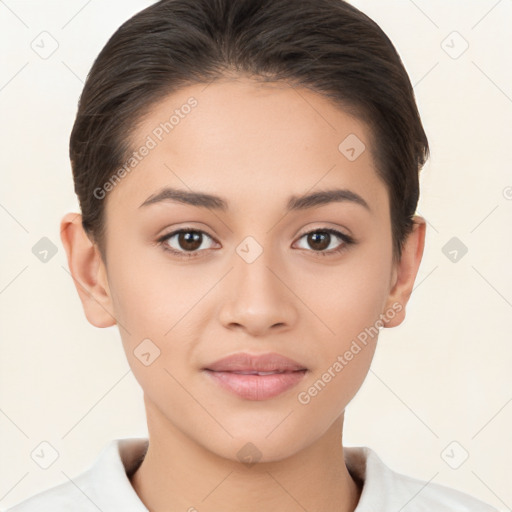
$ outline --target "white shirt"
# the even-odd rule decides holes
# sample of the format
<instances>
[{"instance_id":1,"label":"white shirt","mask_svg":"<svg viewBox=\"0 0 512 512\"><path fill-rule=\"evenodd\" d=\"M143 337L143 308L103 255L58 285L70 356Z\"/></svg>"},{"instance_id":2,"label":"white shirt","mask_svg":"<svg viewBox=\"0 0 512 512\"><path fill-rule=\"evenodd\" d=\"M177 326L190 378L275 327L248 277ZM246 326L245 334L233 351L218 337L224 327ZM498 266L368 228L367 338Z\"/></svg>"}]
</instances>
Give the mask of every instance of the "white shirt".
<instances>
[{"instance_id":1,"label":"white shirt","mask_svg":"<svg viewBox=\"0 0 512 512\"><path fill-rule=\"evenodd\" d=\"M40 492L10 508L6 512L137 512L149 512L131 485L128 475L132 474L142 461L148 446L148 438L125 438L113 440L105 446L92 466L73 479ZM498 512L496 509L465 493L434 483L429 483L397 473L384 464L372 449L365 447L344 447L345 460L350 473L361 479L364 483L359 502L354 512Z\"/></svg>"}]
</instances>

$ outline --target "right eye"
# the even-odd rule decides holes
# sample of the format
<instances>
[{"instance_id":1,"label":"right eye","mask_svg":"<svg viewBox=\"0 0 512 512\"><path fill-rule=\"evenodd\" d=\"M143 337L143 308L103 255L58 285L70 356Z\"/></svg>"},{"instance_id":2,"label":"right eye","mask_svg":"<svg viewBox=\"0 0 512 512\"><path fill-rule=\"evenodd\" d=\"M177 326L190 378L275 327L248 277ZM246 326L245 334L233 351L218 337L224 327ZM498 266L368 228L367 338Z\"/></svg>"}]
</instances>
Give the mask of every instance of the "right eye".
<instances>
[{"instance_id":1,"label":"right eye","mask_svg":"<svg viewBox=\"0 0 512 512\"><path fill-rule=\"evenodd\" d=\"M183 228L165 235L159 238L158 242L164 250L181 257L193 257L197 256L204 241L204 237L213 240L208 234L203 231L191 228ZM207 249L212 247L206 247Z\"/></svg>"}]
</instances>

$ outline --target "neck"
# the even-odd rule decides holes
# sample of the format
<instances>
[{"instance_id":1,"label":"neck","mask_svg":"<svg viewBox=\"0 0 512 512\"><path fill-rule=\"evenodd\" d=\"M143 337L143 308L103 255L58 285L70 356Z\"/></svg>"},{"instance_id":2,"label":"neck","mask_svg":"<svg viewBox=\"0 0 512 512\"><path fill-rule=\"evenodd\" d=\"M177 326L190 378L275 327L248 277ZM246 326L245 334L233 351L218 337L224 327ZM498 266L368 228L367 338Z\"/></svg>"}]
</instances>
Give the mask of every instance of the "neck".
<instances>
[{"instance_id":1,"label":"neck","mask_svg":"<svg viewBox=\"0 0 512 512\"><path fill-rule=\"evenodd\" d=\"M176 510L210 512L221 510L228 512L243 510L247 512L259 512L263 509L269 512L286 510L292 512L336 510L340 512L354 512L361 493L361 483L354 480L347 469L344 459L342 441L343 414L336 420L324 435L313 444L282 460L249 465L219 456L201 446L170 424L155 420L159 414L151 404L146 404L149 430L149 446L144 460L130 479L134 489L145 506L153 512Z\"/></svg>"}]
</instances>

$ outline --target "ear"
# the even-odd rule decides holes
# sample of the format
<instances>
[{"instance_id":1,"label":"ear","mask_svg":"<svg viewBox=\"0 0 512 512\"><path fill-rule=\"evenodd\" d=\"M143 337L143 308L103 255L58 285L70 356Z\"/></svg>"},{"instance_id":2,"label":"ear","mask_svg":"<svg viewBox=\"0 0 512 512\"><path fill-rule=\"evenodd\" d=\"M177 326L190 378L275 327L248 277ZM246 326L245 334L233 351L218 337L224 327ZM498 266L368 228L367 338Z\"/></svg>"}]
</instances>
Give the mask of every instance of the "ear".
<instances>
[{"instance_id":1,"label":"ear","mask_svg":"<svg viewBox=\"0 0 512 512\"><path fill-rule=\"evenodd\" d=\"M420 216L416 215L413 217L414 223L413 229L405 241L400 261L396 263L393 269L391 283L391 289L386 302L386 311L393 309L395 315L389 319L383 313L383 322L385 327L394 327L400 325L405 318L406 309L406 305L411 295L413 287L422 257L424 248L426 225L425 219Z\"/></svg>"},{"instance_id":2,"label":"ear","mask_svg":"<svg viewBox=\"0 0 512 512\"><path fill-rule=\"evenodd\" d=\"M117 324L113 314L112 302L108 285L106 269L96 244L91 241L82 226L82 215L75 213L68 213L61 219L60 230L60 236L67 255L68 265L88 321L96 327L107 327Z\"/></svg>"}]
</instances>

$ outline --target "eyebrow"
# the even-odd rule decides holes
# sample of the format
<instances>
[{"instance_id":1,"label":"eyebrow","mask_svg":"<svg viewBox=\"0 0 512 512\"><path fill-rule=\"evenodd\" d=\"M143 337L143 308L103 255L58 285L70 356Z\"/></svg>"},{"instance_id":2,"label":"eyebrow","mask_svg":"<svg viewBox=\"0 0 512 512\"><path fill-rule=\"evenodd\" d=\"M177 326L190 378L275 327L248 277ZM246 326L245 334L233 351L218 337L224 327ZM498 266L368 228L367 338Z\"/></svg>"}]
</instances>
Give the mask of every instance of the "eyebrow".
<instances>
[{"instance_id":1,"label":"eyebrow","mask_svg":"<svg viewBox=\"0 0 512 512\"><path fill-rule=\"evenodd\" d=\"M225 212L229 209L228 202L221 197L205 193L188 191L187 190L165 187L157 193L150 196L139 206L139 208L157 203L166 202L176 202L204 208L216 210ZM335 202L349 202L358 204L371 212L369 205L361 196L354 192L347 189L331 189L298 196L291 196L288 201L286 211L298 211L305 210Z\"/></svg>"}]
</instances>

